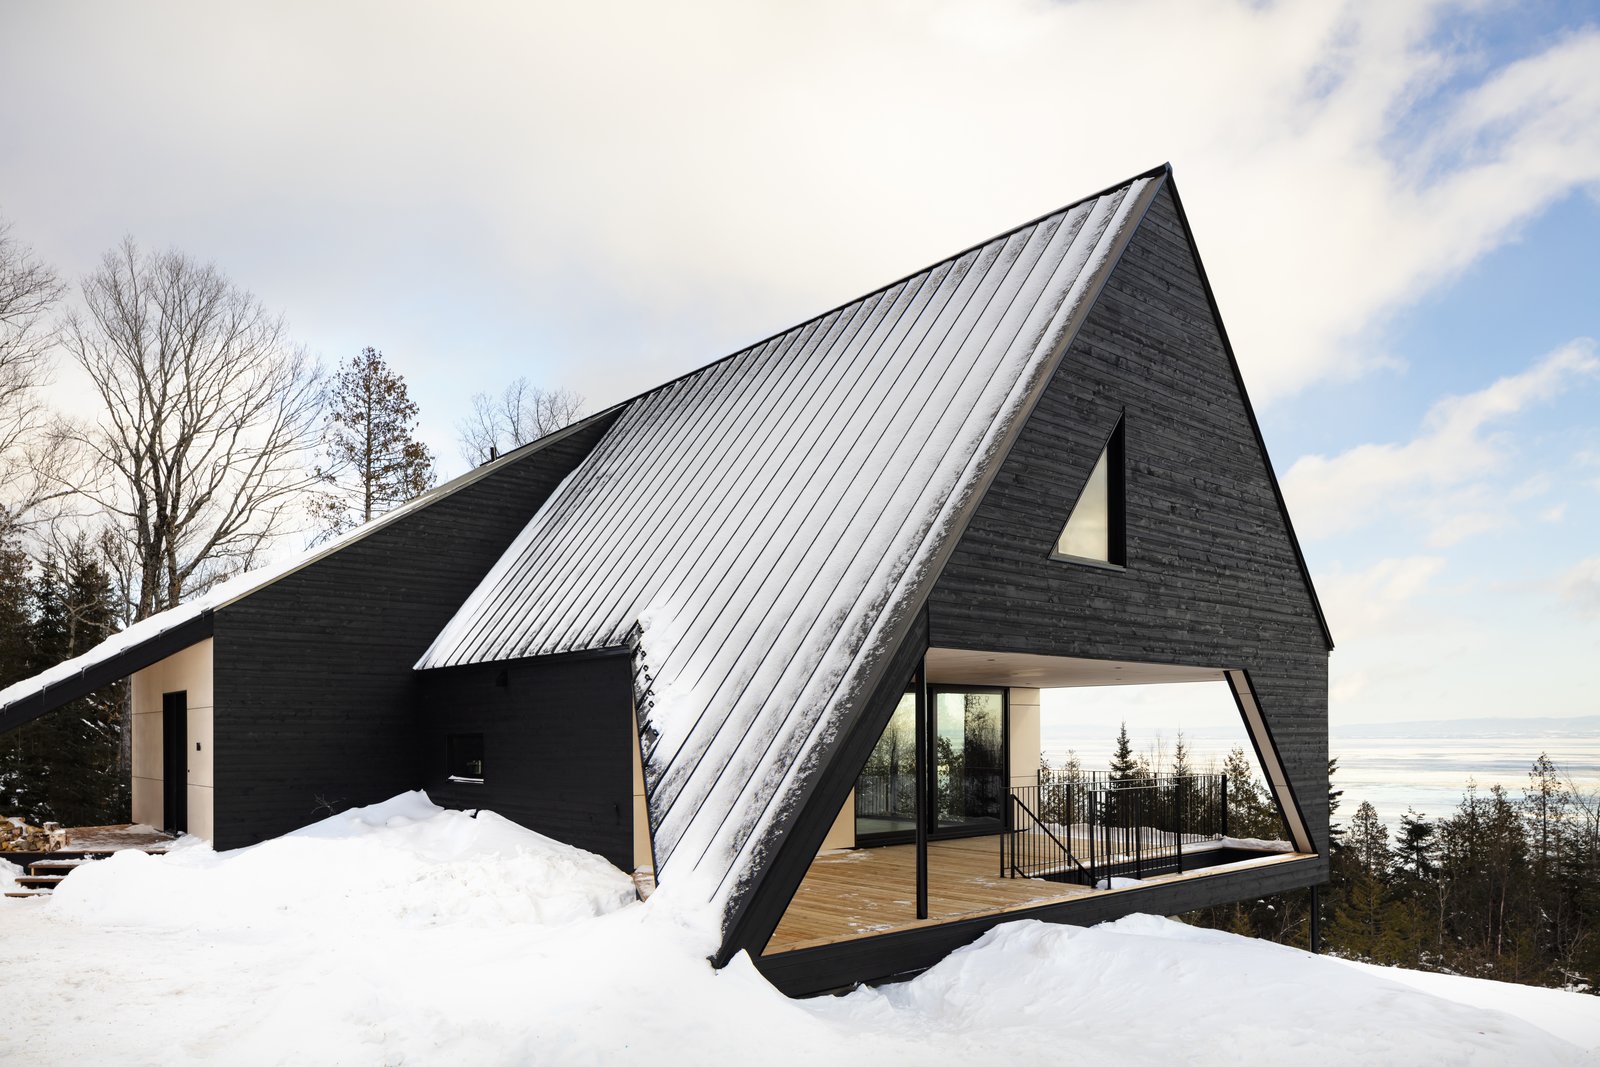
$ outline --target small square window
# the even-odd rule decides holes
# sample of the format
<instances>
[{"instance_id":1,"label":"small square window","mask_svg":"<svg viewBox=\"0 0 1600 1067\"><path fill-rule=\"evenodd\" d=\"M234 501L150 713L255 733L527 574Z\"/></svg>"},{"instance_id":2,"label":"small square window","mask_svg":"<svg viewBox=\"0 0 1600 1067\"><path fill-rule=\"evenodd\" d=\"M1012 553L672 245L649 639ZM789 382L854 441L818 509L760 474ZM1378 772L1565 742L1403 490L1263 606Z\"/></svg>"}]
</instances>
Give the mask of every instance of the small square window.
<instances>
[{"instance_id":1,"label":"small square window","mask_svg":"<svg viewBox=\"0 0 1600 1067\"><path fill-rule=\"evenodd\" d=\"M448 735L448 780L455 783L484 784L484 735L479 732Z\"/></svg>"}]
</instances>

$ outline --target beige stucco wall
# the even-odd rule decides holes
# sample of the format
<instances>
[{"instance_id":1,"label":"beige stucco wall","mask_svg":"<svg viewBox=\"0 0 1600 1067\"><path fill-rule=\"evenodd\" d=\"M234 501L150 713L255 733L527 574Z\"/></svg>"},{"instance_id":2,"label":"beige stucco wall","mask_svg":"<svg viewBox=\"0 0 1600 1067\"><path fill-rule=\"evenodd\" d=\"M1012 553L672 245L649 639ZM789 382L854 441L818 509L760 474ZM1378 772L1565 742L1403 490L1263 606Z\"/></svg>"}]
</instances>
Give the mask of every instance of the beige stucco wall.
<instances>
[{"instance_id":1,"label":"beige stucco wall","mask_svg":"<svg viewBox=\"0 0 1600 1067\"><path fill-rule=\"evenodd\" d=\"M1040 703L1040 690L1036 688L1023 688L1011 687L1009 691L1009 745L1008 760L1012 785L1032 785L1036 783L1041 744Z\"/></svg>"},{"instance_id":2,"label":"beige stucco wall","mask_svg":"<svg viewBox=\"0 0 1600 1067\"><path fill-rule=\"evenodd\" d=\"M189 833L210 840L214 833L213 723L213 641L207 639L133 674L132 789L132 820L159 827L163 821L163 751L162 705L165 692L187 691L187 821Z\"/></svg>"},{"instance_id":3,"label":"beige stucco wall","mask_svg":"<svg viewBox=\"0 0 1600 1067\"><path fill-rule=\"evenodd\" d=\"M635 870L653 869L653 857L649 825L648 808L642 770L641 750L637 726L637 715L633 719L633 738L632 751L633 773L633 853Z\"/></svg>"},{"instance_id":4,"label":"beige stucco wall","mask_svg":"<svg viewBox=\"0 0 1600 1067\"><path fill-rule=\"evenodd\" d=\"M856 844L855 829L855 797L853 789L847 797L845 802L824 840L821 851L854 848Z\"/></svg>"}]
</instances>

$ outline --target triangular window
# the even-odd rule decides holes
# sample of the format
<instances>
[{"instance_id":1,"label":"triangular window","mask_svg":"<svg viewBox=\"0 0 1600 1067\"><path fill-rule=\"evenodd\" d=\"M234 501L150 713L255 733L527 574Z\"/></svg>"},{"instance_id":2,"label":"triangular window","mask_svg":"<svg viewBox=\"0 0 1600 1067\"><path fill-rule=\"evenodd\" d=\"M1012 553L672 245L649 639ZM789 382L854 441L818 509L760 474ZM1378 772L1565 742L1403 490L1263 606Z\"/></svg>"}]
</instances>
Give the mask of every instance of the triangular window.
<instances>
[{"instance_id":1,"label":"triangular window","mask_svg":"<svg viewBox=\"0 0 1600 1067\"><path fill-rule=\"evenodd\" d=\"M1054 555L1058 558L1109 564L1120 566L1125 564L1123 424L1120 419L1093 467L1058 539Z\"/></svg>"}]
</instances>

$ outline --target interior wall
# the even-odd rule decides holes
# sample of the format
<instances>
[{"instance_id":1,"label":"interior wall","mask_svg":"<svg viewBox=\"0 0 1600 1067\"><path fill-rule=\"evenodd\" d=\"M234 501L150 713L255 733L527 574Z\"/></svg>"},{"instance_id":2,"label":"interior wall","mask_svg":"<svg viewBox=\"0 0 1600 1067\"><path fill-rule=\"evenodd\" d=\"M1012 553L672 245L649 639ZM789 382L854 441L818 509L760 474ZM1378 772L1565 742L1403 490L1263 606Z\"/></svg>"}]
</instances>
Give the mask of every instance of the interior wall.
<instances>
[{"instance_id":1,"label":"interior wall","mask_svg":"<svg viewBox=\"0 0 1600 1067\"><path fill-rule=\"evenodd\" d=\"M855 848L856 844L855 821L855 793L852 789L826 836L821 847L821 851Z\"/></svg>"},{"instance_id":2,"label":"interior wall","mask_svg":"<svg viewBox=\"0 0 1600 1067\"><path fill-rule=\"evenodd\" d=\"M183 691L187 693L187 832L211 841L214 835L213 721L214 715L213 642L208 638L132 675L133 728L132 733L132 821L160 827L164 819L163 787L164 783L162 710L164 693Z\"/></svg>"}]
</instances>

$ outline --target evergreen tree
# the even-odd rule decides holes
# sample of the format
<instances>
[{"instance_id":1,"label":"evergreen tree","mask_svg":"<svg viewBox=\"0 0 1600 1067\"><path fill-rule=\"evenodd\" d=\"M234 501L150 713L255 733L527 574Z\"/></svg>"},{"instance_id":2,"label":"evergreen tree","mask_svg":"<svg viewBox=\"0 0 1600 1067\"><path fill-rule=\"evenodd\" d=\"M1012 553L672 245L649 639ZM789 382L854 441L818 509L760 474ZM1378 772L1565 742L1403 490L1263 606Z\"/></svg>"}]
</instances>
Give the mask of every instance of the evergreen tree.
<instances>
[{"instance_id":1,"label":"evergreen tree","mask_svg":"<svg viewBox=\"0 0 1600 1067\"><path fill-rule=\"evenodd\" d=\"M325 536L332 536L367 522L378 515L427 491L436 483L433 457L427 446L415 438L419 407L410 398L403 377L389 368L378 349L366 347L361 354L340 367L332 385L322 439L328 462L316 472L328 489L318 495L311 509Z\"/></svg>"},{"instance_id":2,"label":"evergreen tree","mask_svg":"<svg viewBox=\"0 0 1600 1067\"><path fill-rule=\"evenodd\" d=\"M34 824L52 820L69 825L100 825L128 820L129 782L122 759L127 683L119 683L56 709L11 733L21 768L12 810ZM84 536L66 545L63 556L48 555L31 584L32 617L29 673L37 673L89 650L112 634L118 614L110 575Z\"/></svg>"},{"instance_id":3,"label":"evergreen tree","mask_svg":"<svg viewBox=\"0 0 1600 1067\"><path fill-rule=\"evenodd\" d=\"M1139 761L1133 752L1125 721L1121 725L1113 754L1109 766L1109 778L1113 787L1122 786L1137 780L1140 773Z\"/></svg>"},{"instance_id":4,"label":"evergreen tree","mask_svg":"<svg viewBox=\"0 0 1600 1067\"><path fill-rule=\"evenodd\" d=\"M1184 734L1180 729L1177 734L1171 769L1171 774L1176 777L1186 777L1194 774L1189 752Z\"/></svg>"},{"instance_id":5,"label":"evergreen tree","mask_svg":"<svg viewBox=\"0 0 1600 1067\"><path fill-rule=\"evenodd\" d=\"M1401 819L1399 832L1396 839L1395 848L1399 864L1413 879L1424 880L1432 878L1437 870L1435 858L1436 846L1436 830L1433 824L1413 809L1409 809Z\"/></svg>"},{"instance_id":6,"label":"evergreen tree","mask_svg":"<svg viewBox=\"0 0 1600 1067\"><path fill-rule=\"evenodd\" d=\"M1347 841L1347 846L1355 863L1359 865L1367 876L1380 882L1387 877L1390 866L1389 836L1387 828L1379 819L1375 808L1367 801L1362 801L1352 822Z\"/></svg>"},{"instance_id":7,"label":"evergreen tree","mask_svg":"<svg viewBox=\"0 0 1600 1067\"><path fill-rule=\"evenodd\" d=\"M1236 838L1275 839L1282 836L1281 821L1263 783L1256 777L1251 759L1241 746L1235 746L1225 758L1223 771L1226 781L1228 807L1227 826L1229 835Z\"/></svg>"},{"instance_id":8,"label":"evergreen tree","mask_svg":"<svg viewBox=\"0 0 1600 1067\"><path fill-rule=\"evenodd\" d=\"M1337 820L1337 814L1342 802L1343 790L1335 787L1334 783L1337 770L1337 758L1330 758L1327 763L1329 784L1328 796L1330 849L1336 855L1344 846L1343 836L1345 832Z\"/></svg>"},{"instance_id":9,"label":"evergreen tree","mask_svg":"<svg viewBox=\"0 0 1600 1067\"><path fill-rule=\"evenodd\" d=\"M32 666L31 613L31 588L27 554L22 550L16 529L0 515L0 688L29 676ZM19 731L0 734L0 816L19 813L30 800L26 793L31 784Z\"/></svg>"},{"instance_id":10,"label":"evergreen tree","mask_svg":"<svg viewBox=\"0 0 1600 1067\"><path fill-rule=\"evenodd\" d=\"M1377 962L1388 962L1379 959L1379 947L1384 937L1388 904L1382 882L1358 863L1353 875L1331 909L1333 916L1326 933L1327 948L1342 956Z\"/></svg>"}]
</instances>

